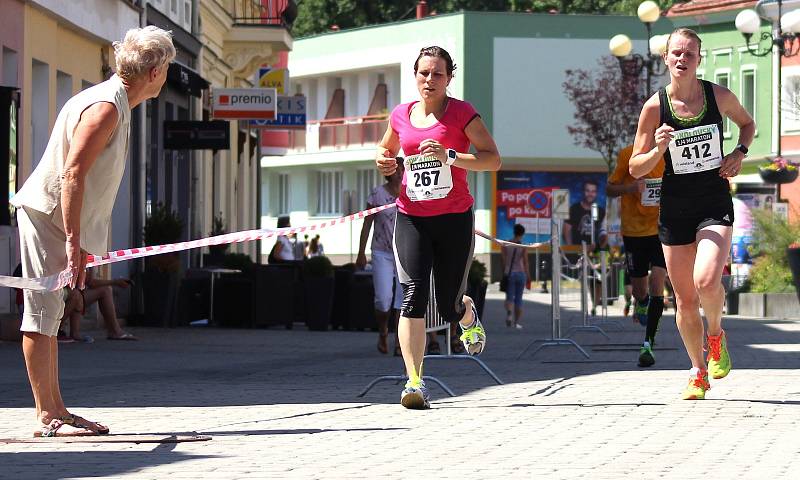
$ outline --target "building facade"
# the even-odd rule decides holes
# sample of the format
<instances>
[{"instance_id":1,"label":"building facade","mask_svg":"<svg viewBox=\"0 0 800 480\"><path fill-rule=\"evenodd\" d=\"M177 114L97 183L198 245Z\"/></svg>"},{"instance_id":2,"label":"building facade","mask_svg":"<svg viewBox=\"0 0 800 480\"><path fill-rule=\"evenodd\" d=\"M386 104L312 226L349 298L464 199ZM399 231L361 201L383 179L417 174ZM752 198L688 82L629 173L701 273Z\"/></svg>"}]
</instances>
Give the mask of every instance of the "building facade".
<instances>
[{"instance_id":1,"label":"building facade","mask_svg":"<svg viewBox=\"0 0 800 480\"><path fill-rule=\"evenodd\" d=\"M236 1L210 0L199 3L202 48L197 67L202 76L211 83L211 94L214 88L247 88L255 86L255 74L261 65L278 63L279 55L292 49L293 39L289 29L297 11L293 1L263 1L258 0ZM206 151L198 152L195 162L197 173L195 177L196 205L193 223L195 236L209 236L214 216L221 216L227 232L258 228L259 218L258 211L259 179L258 156L258 131L250 128L248 122L231 121L230 126L231 149L227 151L210 152ZM255 259L258 245L255 241L233 245L230 250L248 254ZM202 119L211 118L210 99L206 94L202 107Z\"/></svg>"}]
</instances>

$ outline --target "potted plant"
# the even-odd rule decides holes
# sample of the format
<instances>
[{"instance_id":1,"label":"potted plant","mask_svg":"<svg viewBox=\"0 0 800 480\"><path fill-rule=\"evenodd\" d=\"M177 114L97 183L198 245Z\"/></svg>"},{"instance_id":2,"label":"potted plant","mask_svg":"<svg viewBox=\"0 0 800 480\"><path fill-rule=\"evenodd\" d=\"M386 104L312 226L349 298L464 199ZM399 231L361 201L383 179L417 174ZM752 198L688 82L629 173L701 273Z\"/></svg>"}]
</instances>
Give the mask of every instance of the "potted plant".
<instances>
[{"instance_id":1,"label":"potted plant","mask_svg":"<svg viewBox=\"0 0 800 480\"><path fill-rule=\"evenodd\" d=\"M208 247L209 251L209 265L220 265L223 263L225 254L229 247L229 244L222 244L220 245L211 245ZM210 232L210 236L216 236L228 233L225 227L221 211L219 214L214 217L212 221L212 228Z\"/></svg>"},{"instance_id":2,"label":"potted plant","mask_svg":"<svg viewBox=\"0 0 800 480\"><path fill-rule=\"evenodd\" d=\"M466 294L472 298L475 303L476 308L478 312L478 316L482 317L483 313L488 282L486 281L487 269L485 265L477 259L473 259L468 274L467 289Z\"/></svg>"},{"instance_id":3,"label":"potted plant","mask_svg":"<svg viewBox=\"0 0 800 480\"><path fill-rule=\"evenodd\" d=\"M327 330L330 324L333 304L335 283L333 265L327 256L310 257L303 262L302 270L305 301L306 324L309 329L322 331Z\"/></svg>"},{"instance_id":4,"label":"potted plant","mask_svg":"<svg viewBox=\"0 0 800 480\"><path fill-rule=\"evenodd\" d=\"M775 157L772 161L759 167L759 173L764 182L768 183L779 184L790 183L797 179L798 173L798 165L782 157Z\"/></svg>"},{"instance_id":5,"label":"potted plant","mask_svg":"<svg viewBox=\"0 0 800 480\"><path fill-rule=\"evenodd\" d=\"M144 325L152 325L167 326L172 324L176 314L178 279L180 263L177 252L171 252L145 258L145 271L142 279L142 283L145 311ZM150 214L146 219L143 231L144 242L146 246L150 246L174 243L181 240L183 229L183 223L176 213L161 203L157 203L152 209Z\"/></svg>"}]
</instances>

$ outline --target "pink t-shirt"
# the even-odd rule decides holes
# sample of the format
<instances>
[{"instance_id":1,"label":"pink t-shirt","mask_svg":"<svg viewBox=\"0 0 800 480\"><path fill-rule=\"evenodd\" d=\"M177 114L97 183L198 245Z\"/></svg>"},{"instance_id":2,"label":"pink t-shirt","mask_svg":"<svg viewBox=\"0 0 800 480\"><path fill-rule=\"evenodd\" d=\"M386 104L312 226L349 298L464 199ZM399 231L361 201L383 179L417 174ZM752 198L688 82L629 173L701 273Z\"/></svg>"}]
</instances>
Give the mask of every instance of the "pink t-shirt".
<instances>
[{"instance_id":1,"label":"pink t-shirt","mask_svg":"<svg viewBox=\"0 0 800 480\"><path fill-rule=\"evenodd\" d=\"M435 139L445 147L461 153L467 153L471 144L465 133L466 126L479 115L470 103L449 97L445 112L440 121L429 127L419 129L410 123L410 113L416 101L398 105L392 112L390 119L391 128L398 134L403 153L408 156L419 154L418 146L425 139ZM451 165L453 187L446 197L440 199L413 201L409 199L406 189L408 172L404 174L397 205L400 212L413 216L432 216L453 213L463 213L473 205L474 200L469 191L467 180L467 170Z\"/></svg>"}]
</instances>

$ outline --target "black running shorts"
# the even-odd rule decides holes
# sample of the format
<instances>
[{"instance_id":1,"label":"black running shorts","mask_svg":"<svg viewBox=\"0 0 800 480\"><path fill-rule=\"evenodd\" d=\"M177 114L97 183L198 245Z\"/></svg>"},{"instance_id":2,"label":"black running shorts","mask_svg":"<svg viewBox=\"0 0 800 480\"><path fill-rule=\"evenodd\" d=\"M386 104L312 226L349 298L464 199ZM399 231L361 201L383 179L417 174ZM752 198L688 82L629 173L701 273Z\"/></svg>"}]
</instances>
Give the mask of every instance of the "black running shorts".
<instances>
[{"instance_id":1,"label":"black running shorts","mask_svg":"<svg viewBox=\"0 0 800 480\"><path fill-rule=\"evenodd\" d=\"M639 278L646 277L652 267L657 267L666 268L662 245L657 235L641 237L623 236L623 240L625 248L627 274L632 278Z\"/></svg>"},{"instance_id":2,"label":"black running shorts","mask_svg":"<svg viewBox=\"0 0 800 480\"><path fill-rule=\"evenodd\" d=\"M430 292L431 272L433 272L435 298L439 313L444 320L451 322L459 321L464 316L465 308L462 298L466 290L468 274L474 251L474 215L471 207L467 212L424 217L407 215L401 212L397 212L394 236L394 248L398 274L403 290L402 316L409 318L425 318Z\"/></svg>"},{"instance_id":3,"label":"black running shorts","mask_svg":"<svg viewBox=\"0 0 800 480\"><path fill-rule=\"evenodd\" d=\"M717 225L732 227L734 219L733 202L728 194L721 198L708 199L700 198L691 200L693 204L689 204L689 199L681 199L684 205L675 202L666 209L663 196L659 220L659 239L662 244L670 246L688 245L696 242L696 235L698 231L708 226Z\"/></svg>"}]
</instances>

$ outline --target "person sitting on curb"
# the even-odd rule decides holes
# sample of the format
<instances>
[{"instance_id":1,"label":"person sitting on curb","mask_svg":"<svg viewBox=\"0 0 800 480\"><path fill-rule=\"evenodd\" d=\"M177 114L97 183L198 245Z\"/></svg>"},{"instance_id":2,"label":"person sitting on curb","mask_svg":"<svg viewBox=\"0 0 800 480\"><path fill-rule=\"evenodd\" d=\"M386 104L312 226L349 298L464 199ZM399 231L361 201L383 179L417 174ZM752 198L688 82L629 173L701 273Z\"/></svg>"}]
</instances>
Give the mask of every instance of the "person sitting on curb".
<instances>
[{"instance_id":1,"label":"person sitting on curb","mask_svg":"<svg viewBox=\"0 0 800 480\"><path fill-rule=\"evenodd\" d=\"M93 275L93 269L88 269L86 275L86 288L82 291L78 289L71 289L67 297L62 322L68 319L70 328L68 337L59 334L59 338L62 343L70 343L74 341L86 343L91 343L95 340L89 335L80 335L80 323L87 307L97 302L105 324L108 340L116 340L135 341L139 339L132 334L122 330L118 321L115 310L112 287L128 288L130 281L126 279L117 279L111 280L95 279ZM66 342L62 341L63 337L67 338Z\"/></svg>"}]
</instances>

